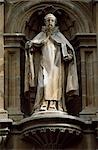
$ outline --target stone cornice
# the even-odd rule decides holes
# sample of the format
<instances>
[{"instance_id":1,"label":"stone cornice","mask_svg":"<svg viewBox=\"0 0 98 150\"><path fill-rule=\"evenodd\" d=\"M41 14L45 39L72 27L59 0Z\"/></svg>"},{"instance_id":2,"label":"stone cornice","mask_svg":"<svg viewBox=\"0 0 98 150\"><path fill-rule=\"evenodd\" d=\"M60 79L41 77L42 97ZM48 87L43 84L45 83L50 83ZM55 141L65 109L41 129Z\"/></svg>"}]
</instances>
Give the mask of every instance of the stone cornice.
<instances>
[{"instance_id":1,"label":"stone cornice","mask_svg":"<svg viewBox=\"0 0 98 150\"><path fill-rule=\"evenodd\" d=\"M17 2L26 1L34 1L32 0L5 0L8 2L12 2L10 3L14 2L13 3ZM84 2L89 2L93 0L67 0L67 2L72 2L77 1L81 2L79 1ZM50 2L54 0L43 0L45 1L49 1Z\"/></svg>"},{"instance_id":2,"label":"stone cornice","mask_svg":"<svg viewBox=\"0 0 98 150\"><path fill-rule=\"evenodd\" d=\"M25 36L25 34L19 33L5 33L3 34L4 38L4 48L22 48L20 49L24 50L25 44L27 40ZM10 52L13 52L11 49Z\"/></svg>"},{"instance_id":3,"label":"stone cornice","mask_svg":"<svg viewBox=\"0 0 98 150\"><path fill-rule=\"evenodd\" d=\"M97 47L96 38L97 34L95 33L78 33L74 35L71 40L70 40L73 45L75 48L76 49L80 47L83 47L86 48L84 47L88 48L92 47L90 48L94 47L93 48Z\"/></svg>"},{"instance_id":4,"label":"stone cornice","mask_svg":"<svg viewBox=\"0 0 98 150\"><path fill-rule=\"evenodd\" d=\"M93 0L93 2L96 2L94 3L98 2L98 0Z\"/></svg>"},{"instance_id":5,"label":"stone cornice","mask_svg":"<svg viewBox=\"0 0 98 150\"><path fill-rule=\"evenodd\" d=\"M6 1L4 0L0 0L0 3L4 3Z\"/></svg>"},{"instance_id":6,"label":"stone cornice","mask_svg":"<svg viewBox=\"0 0 98 150\"><path fill-rule=\"evenodd\" d=\"M2 35L9 37L17 36L18 37L24 37L26 35L22 33L5 33Z\"/></svg>"}]
</instances>

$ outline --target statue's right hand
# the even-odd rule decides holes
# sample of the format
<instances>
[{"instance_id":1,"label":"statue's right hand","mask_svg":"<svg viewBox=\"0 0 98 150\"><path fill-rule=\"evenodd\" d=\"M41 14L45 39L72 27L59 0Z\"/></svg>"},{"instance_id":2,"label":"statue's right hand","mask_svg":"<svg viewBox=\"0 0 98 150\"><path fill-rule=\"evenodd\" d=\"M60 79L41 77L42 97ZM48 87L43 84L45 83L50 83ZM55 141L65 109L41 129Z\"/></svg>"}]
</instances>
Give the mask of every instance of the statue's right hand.
<instances>
[{"instance_id":1,"label":"statue's right hand","mask_svg":"<svg viewBox=\"0 0 98 150\"><path fill-rule=\"evenodd\" d=\"M32 47L32 42L31 41L27 41L25 45L25 48L28 49Z\"/></svg>"}]
</instances>

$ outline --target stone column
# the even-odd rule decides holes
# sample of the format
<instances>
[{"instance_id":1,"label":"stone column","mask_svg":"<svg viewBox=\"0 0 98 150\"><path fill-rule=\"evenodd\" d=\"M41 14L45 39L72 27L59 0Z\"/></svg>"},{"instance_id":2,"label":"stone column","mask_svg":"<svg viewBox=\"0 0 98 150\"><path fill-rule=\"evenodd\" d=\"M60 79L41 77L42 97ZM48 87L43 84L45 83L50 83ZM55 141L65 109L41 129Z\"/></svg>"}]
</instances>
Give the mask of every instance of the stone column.
<instances>
[{"instance_id":1,"label":"stone column","mask_svg":"<svg viewBox=\"0 0 98 150\"><path fill-rule=\"evenodd\" d=\"M80 94L82 106L81 105L81 110L80 117L82 117L87 120L91 120L94 117L96 117L96 109L98 106L98 85L97 87L98 79L98 71L97 66L98 62L97 53L96 38L96 34L94 33L86 33L84 34L77 34L74 39L73 41L75 50L76 50L77 58L78 71L79 79Z\"/></svg>"},{"instance_id":2,"label":"stone column","mask_svg":"<svg viewBox=\"0 0 98 150\"><path fill-rule=\"evenodd\" d=\"M14 33L16 34L7 33L5 34L4 35L4 42L5 54L5 107L8 111L9 117L15 121L18 121L22 119L23 117L23 113L22 115L21 108L22 100L21 98L23 94L24 90L24 73L25 65L24 61L25 57L25 52L24 48L25 44L25 36L22 34Z\"/></svg>"},{"instance_id":3,"label":"stone column","mask_svg":"<svg viewBox=\"0 0 98 150\"><path fill-rule=\"evenodd\" d=\"M10 119L8 119L8 114L6 110L4 110L4 40L3 36L4 32L4 0L0 0L0 149L3 149L3 145L4 145L8 134L10 130L9 131L9 127L12 123L12 120Z\"/></svg>"},{"instance_id":4,"label":"stone column","mask_svg":"<svg viewBox=\"0 0 98 150\"><path fill-rule=\"evenodd\" d=\"M4 110L4 42L3 38L4 28L4 0L0 0L0 119L5 118L6 118L8 117L7 113L8 112Z\"/></svg>"},{"instance_id":5,"label":"stone column","mask_svg":"<svg viewBox=\"0 0 98 150\"><path fill-rule=\"evenodd\" d=\"M96 23L96 40L97 40L97 60L98 60L98 0L94 0L94 6L93 6L95 10L95 23ZM97 107L96 113L98 118L98 106ZM97 82L97 90L98 90L98 82ZM97 78L98 78L98 73L97 73ZM98 66L98 63L97 63L97 66ZM95 7L94 6L95 6Z\"/></svg>"}]
</instances>

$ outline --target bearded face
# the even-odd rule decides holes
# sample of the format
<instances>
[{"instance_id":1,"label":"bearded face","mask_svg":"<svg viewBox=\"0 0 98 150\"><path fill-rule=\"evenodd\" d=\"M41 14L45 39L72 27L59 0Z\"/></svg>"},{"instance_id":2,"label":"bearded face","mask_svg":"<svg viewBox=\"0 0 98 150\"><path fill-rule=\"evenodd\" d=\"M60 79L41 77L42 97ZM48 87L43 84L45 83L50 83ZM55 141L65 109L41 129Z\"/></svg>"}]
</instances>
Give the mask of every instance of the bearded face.
<instances>
[{"instance_id":1,"label":"bearded face","mask_svg":"<svg viewBox=\"0 0 98 150\"><path fill-rule=\"evenodd\" d=\"M56 18L53 14L49 14L45 16L45 24L47 29L52 30L55 26L56 22Z\"/></svg>"}]
</instances>

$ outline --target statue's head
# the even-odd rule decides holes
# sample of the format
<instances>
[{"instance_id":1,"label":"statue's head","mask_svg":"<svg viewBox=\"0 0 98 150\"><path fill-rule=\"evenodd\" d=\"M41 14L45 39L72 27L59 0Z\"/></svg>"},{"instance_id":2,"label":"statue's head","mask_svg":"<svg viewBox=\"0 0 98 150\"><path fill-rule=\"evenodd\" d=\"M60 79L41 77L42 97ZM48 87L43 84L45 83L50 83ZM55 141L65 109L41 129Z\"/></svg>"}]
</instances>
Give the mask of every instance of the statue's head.
<instances>
[{"instance_id":1,"label":"statue's head","mask_svg":"<svg viewBox=\"0 0 98 150\"><path fill-rule=\"evenodd\" d=\"M53 29L54 28L57 21L56 17L52 14L50 13L48 14L44 17L46 27L50 29Z\"/></svg>"}]
</instances>

